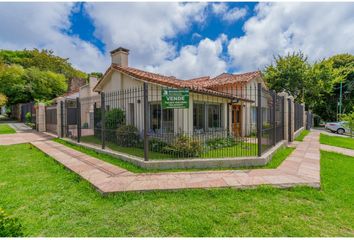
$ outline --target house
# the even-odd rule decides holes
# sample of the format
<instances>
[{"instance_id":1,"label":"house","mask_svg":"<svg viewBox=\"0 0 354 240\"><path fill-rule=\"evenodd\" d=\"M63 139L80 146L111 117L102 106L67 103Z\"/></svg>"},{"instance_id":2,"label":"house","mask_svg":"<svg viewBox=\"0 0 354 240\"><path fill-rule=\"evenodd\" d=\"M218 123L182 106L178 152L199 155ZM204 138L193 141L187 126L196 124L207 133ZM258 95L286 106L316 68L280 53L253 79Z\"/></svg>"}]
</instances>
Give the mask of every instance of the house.
<instances>
[{"instance_id":1,"label":"house","mask_svg":"<svg viewBox=\"0 0 354 240\"><path fill-rule=\"evenodd\" d=\"M148 86L148 106L147 113L149 130L151 134L175 134L182 131L182 132L195 135L205 135L208 133L219 133L223 134L232 130L234 134L239 135L246 131L241 122L246 122L247 111L251 111L251 106L255 105L255 98L250 98L247 94L247 86L252 86L260 82L264 84L260 72L254 72L240 75L230 74L222 74L214 78L206 77L201 77L196 79L182 80L172 76L165 76L129 67L128 62L129 50L121 47L110 52L112 61L111 65L96 85L93 90L97 92L105 92L105 104L107 109L120 108L125 111L126 122L136 126L141 132L143 128L143 119L144 111L142 101L142 93L138 90L134 91L133 89L142 89L145 82ZM162 105L162 90L175 89L186 90L189 92L188 107L184 108L164 108Z\"/></svg>"}]
</instances>

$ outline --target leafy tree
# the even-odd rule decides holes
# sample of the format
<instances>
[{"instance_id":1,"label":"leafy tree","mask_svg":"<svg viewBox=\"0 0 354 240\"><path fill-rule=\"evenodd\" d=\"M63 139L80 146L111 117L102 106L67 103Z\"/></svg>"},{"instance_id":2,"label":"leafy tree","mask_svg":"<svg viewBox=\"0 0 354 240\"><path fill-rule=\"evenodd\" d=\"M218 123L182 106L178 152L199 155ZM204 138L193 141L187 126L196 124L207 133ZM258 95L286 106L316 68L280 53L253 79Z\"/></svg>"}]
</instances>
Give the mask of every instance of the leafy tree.
<instances>
[{"instance_id":1,"label":"leafy tree","mask_svg":"<svg viewBox=\"0 0 354 240\"><path fill-rule=\"evenodd\" d=\"M86 78L87 76L85 73L74 68L72 66L68 61L70 59L55 56L51 50L37 50L39 49L28 50L23 50L14 51L8 50L0 50L0 58L4 63L9 65L12 64L17 64L23 66L24 68L28 68L35 67L41 70L46 71L50 71L55 73L62 74L66 77L67 80L75 77L80 78Z\"/></svg>"},{"instance_id":2,"label":"leafy tree","mask_svg":"<svg viewBox=\"0 0 354 240\"><path fill-rule=\"evenodd\" d=\"M350 130L350 136L353 137L354 125L354 107L352 112L347 114L343 114L341 117L342 120L348 122L345 124L348 129Z\"/></svg>"},{"instance_id":3,"label":"leafy tree","mask_svg":"<svg viewBox=\"0 0 354 240\"><path fill-rule=\"evenodd\" d=\"M61 74L57 74L50 71L41 71L37 68L33 67L25 69L21 66L17 65L2 65L0 69L0 92L7 96L9 105L37 100L49 100L54 98L59 95L63 94L67 90L67 85L65 77Z\"/></svg>"},{"instance_id":4,"label":"leafy tree","mask_svg":"<svg viewBox=\"0 0 354 240\"><path fill-rule=\"evenodd\" d=\"M0 93L0 107L4 106L4 104L5 106L7 102L7 98L4 94Z\"/></svg>"},{"instance_id":5,"label":"leafy tree","mask_svg":"<svg viewBox=\"0 0 354 240\"><path fill-rule=\"evenodd\" d=\"M354 56L349 54L340 54L331 57L322 61L322 63L330 67L332 74L332 90L326 93L318 100L314 106L314 112L318 113L324 120L330 121L337 120L337 111L338 103L340 96L340 82L342 82L342 91L343 95L342 102L342 112L345 113L353 109L354 105Z\"/></svg>"},{"instance_id":6,"label":"leafy tree","mask_svg":"<svg viewBox=\"0 0 354 240\"><path fill-rule=\"evenodd\" d=\"M298 100L303 101L304 99L305 91L309 91L309 76L310 66L307 61L307 58L302 52L294 53L284 56L280 56L274 57L275 64L270 65L265 68L264 75L269 88L273 89L278 92L284 91L288 93Z\"/></svg>"},{"instance_id":7,"label":"leafy tree","mask_svg":"<svg viewBox=\"0 0 354 240\"><path fill-rule=\"evenodd\" d=\"M26 85L25 74L25 69L18 65L14 65L10 66L2 65L0 68L0 92L8 97L8 104L11 105L16 103L25 102L32 97L31 96Z\"/></svg>"},{"instance_id":8,"label":"leafy tree","mask_svg":"<svg viewBox=\"0 0 354 240\"><path fill-rule=\"evenodd\" d=\"M88 75L91 76L98 78L100 78L104 75L100 72L93 72Z\"/></svg>"}]
</instances>

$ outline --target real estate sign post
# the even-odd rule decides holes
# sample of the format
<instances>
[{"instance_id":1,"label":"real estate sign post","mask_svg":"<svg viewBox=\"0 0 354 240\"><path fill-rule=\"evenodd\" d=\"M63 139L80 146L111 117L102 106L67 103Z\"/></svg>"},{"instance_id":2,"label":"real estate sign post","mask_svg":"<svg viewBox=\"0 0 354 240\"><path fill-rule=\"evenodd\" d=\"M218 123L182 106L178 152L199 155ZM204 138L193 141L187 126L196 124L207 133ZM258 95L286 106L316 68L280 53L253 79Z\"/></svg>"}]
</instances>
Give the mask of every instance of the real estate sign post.
<instances>
[{"instance_id":1,"label":"real estate sign post","mask_svg":"<svg viewBox=\"0 0 354 240\"><path fill-rule=\"evenodd\" d=\"M162 108L165 109L178 109L189 108L189 90L187 89L162 89L162 94L161 92L162 100Z\"/></svg>"}]
</instances>

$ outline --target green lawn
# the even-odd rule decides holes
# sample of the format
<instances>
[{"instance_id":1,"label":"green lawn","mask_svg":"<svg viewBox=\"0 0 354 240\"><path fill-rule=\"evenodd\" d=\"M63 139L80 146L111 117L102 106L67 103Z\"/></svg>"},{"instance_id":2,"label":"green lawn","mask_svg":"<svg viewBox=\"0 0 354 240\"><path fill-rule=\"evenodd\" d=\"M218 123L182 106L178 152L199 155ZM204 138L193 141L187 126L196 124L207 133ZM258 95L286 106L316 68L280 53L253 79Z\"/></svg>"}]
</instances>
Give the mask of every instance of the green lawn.
<instances>
[{"instance_id":1,"label":"green lawn","mask_svg":"<svg viewBox=\"0 0 354 240\"><path fill-rule=\"evenodd\" d=\"M0 124L0 134L9 134L16 133L16 131L7 124Z\"/></svg>"},{"instance_id":2,"label":"green lawn","mask_svg":"<svg viewBox=\"0 0 354 240\"><path fill-rule=\"evenodd\" d=\"M169 172L182 171L211 170L209 169L178 169L158 170L154 170L144 169L131 163L125 161L114 157L110 155L102 153L99 153L95 151L82 146L79 146L70 142L66 141L62 139L57 138L52 140L57 142L81 152L117 166L128 170L132 172L138 173L149 172ZM278 150L273 156L271 160L267 165L260 167L251 167L229 168L215 168L214 170L237 169L243 169L266 168L277 168L295 148L286 147L288 148L283 148Z\"/></svg>"},{"instance_id":3,"label":"green lawn","mask_svg":"<svg viewBox=\"0 0 354 240\"><path fill-rule=\"evenodd\" d=\"M323 144L339 147L350 149L354 149L354 138L339 137L335 136L330 136L325 134L321 134L320 137L320 143Z\"/></svg>"},{"instance_id":4,"label":"green lawn","mask_svg":"<svg viewBox=\"0 0 354 240\"><path fill-rule=\"evenodd\" d=\"M227 147L211 150L201 155L200 158L217 158L229 157L252 156L257 156L257 144L247 143L240 143L231 147ZM106 142L106 146L112 150L124 153L143 158L144 156L144 149L135 147L122 147L110 142ZM149 159L152 160L174 159L178 158L176 156L169 154L154 152L149 150ZM81 141L85 143L89 143L97 145L101 145L101 140L93 136L86 136L81 138Z\"/></svg>"},{"instance_id":5,"label":"green lawn","mask_svg":"<svg viewBox=\"0 0 354 240\"><path fill-rule=\"evenodd\" d=\"M139 157L144 158L144 149L135 147L122 147L110 142L106 142L106 146L112 150L128 154ZM174 157L168 154L160 153L149 151L148 155L150 159L162 160L163 159L173 159ZM95 144L101 146L101 140L94 136L84 136L86 137L81 137L81 141L87 143Z\"/></svg>"},{"instance_id":6,"label":"green lawn","mask_svg":"<svg viewBox=\"0 0 354 240\"><path fill-rule=\"evenodd\" d=\"M303 139L311 132L308 130L304 130L299 134L301 135L298 135L295 139L295 141L303 141Z\"/></svg>"},{"instance_id":7,"label":"green lawn","mask_svg":"<svg viewBox=\"0 0 354 240\"><path fill-rule=\"evenodd\" d=\"M67 170L45 154L27 144L0 147L0 207L21 220L26 236L65 237L95 236L231 236L354 236L354 190L353 186L354 158L333 153L321 152L321 162L322 191L306 187L299 187L287 190L268 187L244 190L226 189L169 191L164 192L124 193L103 197L86 182Z\"/></svg>"}]
</instances>

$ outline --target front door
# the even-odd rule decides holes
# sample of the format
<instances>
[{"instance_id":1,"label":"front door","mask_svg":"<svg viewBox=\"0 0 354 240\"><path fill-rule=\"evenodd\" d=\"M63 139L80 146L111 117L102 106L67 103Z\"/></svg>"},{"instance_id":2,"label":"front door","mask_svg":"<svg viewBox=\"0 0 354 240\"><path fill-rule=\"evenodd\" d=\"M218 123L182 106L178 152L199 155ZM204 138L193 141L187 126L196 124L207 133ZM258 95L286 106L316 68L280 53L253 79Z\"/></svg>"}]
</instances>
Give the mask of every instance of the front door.
<instances>
[{"instance_id":1,"label":"front door","mask_svg":"<svg viewBox=\"0 0 354 240\"><path fill-rule=\"evenodd\" d=\"M241 105L233 105L232 108L232 128L234 136L241 136L241 131L242 119L241 115L242 111L241 109Z\"/></svg>"}]
</instances>

